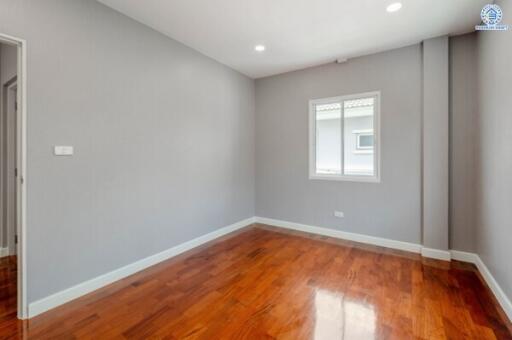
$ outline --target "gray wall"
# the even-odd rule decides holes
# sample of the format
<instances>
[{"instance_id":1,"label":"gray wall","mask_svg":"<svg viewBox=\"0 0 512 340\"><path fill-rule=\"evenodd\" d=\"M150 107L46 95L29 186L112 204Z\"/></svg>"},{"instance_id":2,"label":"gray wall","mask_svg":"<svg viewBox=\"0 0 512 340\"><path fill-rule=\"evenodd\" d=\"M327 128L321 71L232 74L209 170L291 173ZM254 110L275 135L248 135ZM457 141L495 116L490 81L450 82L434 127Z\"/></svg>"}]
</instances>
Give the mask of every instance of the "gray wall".
<instances>
[{"instance_id":1,"label":"gray wall","mask_svg":"<svg viewBox=\"0 0 512 340\"><path fill-rule=\"evenodd\" d=\"M478 34L478 44L479 58L478 62L479 80L478 150L477 157L476 203L478 208L477 223L477 252L509 298L512 298L512 267L510 259L512 258L512 206L511 202L512 186L512 103L511 89L512 83L512 71L510 64L512 57L512 30L504 32L482 32ZM506 15L505 24L512 24L510 17L512 10L512 0L496 1Z\"/></svg>"},{"instance_id":2,"label":"gray wall","mask_svg":"<svg viewBox=\"0 0 512 340\"><path fill-rule=\"evenodd\" d=\"M420 44L408 47L350 60L343 64L331 64L256 80L257 113L256 118L256 212L258 216L278 219L417 243L421 243L421 196L421 134L422 58ZM378 184L335 181L308 180L308 100L313 99L366 92L381 90L382 182ZM338 219L332 215L335 210L345 211L345 219Z\"/></svg>"},{"instance_id":3,"label":"gray wall","mask_svg":"<svg viewBox=\"0 0 512 340\"><path fill-rule=\"evenodd\" d=\"M0 0L0 32L26 39L28 44L28 298L31 302L222 227L254 215L254 81L94 1L86 0ZM74 145L75 157L53 157L53 145Z\"/></svg>"},{"instance_id":4,"label":"gray wall","mask_svg":"<svg viewBox=\"0 0 512 340\"><path fill-rule=\"evenodd\" d=\"M8 158L11 166L15 161L15 137L14 133L15 125L13 116L8 117L4 108L4 102L3 93L4 85L17 75L17 47L4 44L0 44L0 115L1 119L0 126L0 214L0 230L0 245L3 249L8 246L7 235L7 231L8 225L13 232L15 226L12 220L15 215L14 195L15 185L15 178L12 177L12 172L10 172L11 176L8 176ZM12 218L8 221L7 215ZM12 196L7 196L9 192ZM11 182L7 183L10 178Z\"/></svg>"},{"instance_id":5,"label":"gray wall","mask_svg":"<svg viewBox=\"0 0 512 340\"><path fill-rule=\"evenodd\" d=\"M450 38L450 249L472 252L476 252L475 201L475 191L477 139L477 116L478 106L477 94L478 89L477 70L477 46L476 33Z\"/></svg>"},{"instance_id":6,"label":"gray wall","mask_svg":"<svg viewBox=\"0 0 512 340\"><path fill-rule=\"evenodd\" d=\"M28 247L29 301L33 301L239 220L256 215L412 242L421 243L421 158L422 48L418 45L358 58L341 65L332 64L257 80L256 157L254 153L254 82L198 53L90 0L0 0L0 32L28 40L28 189ZM474 86L476 57L470 53L476 41L470 36L451 39L451 222L451 247L471 251L476 249L510 297L512 279L506 259L511 257L510 209L511 133L511 99L507 92L512 76L506 62L512 57L512 32L479 33L480 105L479 116L473 110L477 103ZM382 184L308 180L308 99L382 90ZM70 158L54 158L52 145L75 145L76 155ZM345 219L335 219L333 210L345 211ZM506 13L512 12L511 3L500 2Z\"/></svg>"},{"instance_id":7,"label":"gray wall","mask_svg":"<svg viewBox=\"0 0 512 340\"><path fill-rule=\"evenodd\" d=\"M449 113L449 41L447 36L427 40L423 42L423 183L423 243L425 247L442 250L449 250Z\"/></svg>"}]
</instances>

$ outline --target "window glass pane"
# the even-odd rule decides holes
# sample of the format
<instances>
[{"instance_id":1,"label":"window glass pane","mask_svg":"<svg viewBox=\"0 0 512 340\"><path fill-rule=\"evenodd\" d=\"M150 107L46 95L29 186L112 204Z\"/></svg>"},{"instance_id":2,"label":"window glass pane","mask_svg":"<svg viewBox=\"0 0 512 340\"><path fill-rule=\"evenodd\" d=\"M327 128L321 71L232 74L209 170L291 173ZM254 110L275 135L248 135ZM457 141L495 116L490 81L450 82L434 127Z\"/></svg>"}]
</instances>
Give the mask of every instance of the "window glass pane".
<instances>
[{"instance_id":1,"label":"window glass pane","mask_svg":"<svg viewBox=\"0 0 512 340\"><path fill-rule=\"evenodd\" d=\"M374 139L373 135L369 135L361 134L359 136L359 143L358 147L361 149L372 149L373 147Z\"/></svg>"},{"instance_id":2,"label":"window glass pane","mask_svg":"<svg viewBox=\"0 0 512 340\"><path fill-rule=\"evenodd\" d=\"M343 138L344 142L344 175L375 176L374 165L374 121L375 99L372 97L344 101L344 134Z\"/></svg>"},{"instance_id":3,"label":"window glass pane","mask_svg":"<svg viewBox=\"0 0 512 340\"><path fill-rule=\"evenodd\" d=\"M341 103L333 103L329 104L316 105L315 109L316 125L316 174L326 174L341 175Z\"/></svg>"}]
</instances>

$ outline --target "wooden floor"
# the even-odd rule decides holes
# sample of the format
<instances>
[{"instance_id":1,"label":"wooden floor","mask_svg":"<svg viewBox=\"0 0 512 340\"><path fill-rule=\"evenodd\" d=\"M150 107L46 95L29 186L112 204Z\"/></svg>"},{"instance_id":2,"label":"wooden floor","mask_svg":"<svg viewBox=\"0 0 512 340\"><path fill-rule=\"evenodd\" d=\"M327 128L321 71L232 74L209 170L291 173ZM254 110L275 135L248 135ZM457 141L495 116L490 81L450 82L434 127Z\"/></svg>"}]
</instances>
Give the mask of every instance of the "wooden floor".
<instances>
[{"instance_id":1,"label":"wooden floor","mask_svg":"<svg viewBox=\"0 0 512 340\"><path fill-rule=\"evenodd\" d=\"M7 257L0 258L0 338L8 334L16 334L18 321L17 320L17 261L15 256L9 256Z\"/></svg>"},{"instance_id":2,"label":"wooden floor","mask_svg":"<svg viewBox=\"0 0 512 340\"><path fill-rule=\"evenodd\" d=\"M0 338L69 339L79 338L100 339L126 338L135 339L315 339L512 339L510 324L472 265L457 262L425 261L416 255L295 232L283 231L258 225L240 231L151 268L28 321L17 321L13 312L13 261L5 260L1 263L2 287L7 289L1 300L3 304L0 325Z\"/></svg>"}]
</instances>

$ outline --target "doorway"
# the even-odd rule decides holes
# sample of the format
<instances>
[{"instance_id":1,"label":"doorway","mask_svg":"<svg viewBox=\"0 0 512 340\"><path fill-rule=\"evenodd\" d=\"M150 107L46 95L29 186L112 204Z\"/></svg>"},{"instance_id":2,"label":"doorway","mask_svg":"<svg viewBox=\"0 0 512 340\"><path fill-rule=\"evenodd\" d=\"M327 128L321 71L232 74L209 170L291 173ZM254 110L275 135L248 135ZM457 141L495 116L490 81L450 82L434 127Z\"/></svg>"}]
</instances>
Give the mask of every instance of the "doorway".
<instances>
[{"instance_id":1,"label":"doorway","mask_svg":"<svg viewBox=\"0 0 512 340\"><path fill-rule=\"evenodd\" d=\"M0 141L1 148L2 184L2 233L1 237L2 241L2 255L16 256L16 249L15 245L17 242L16 230L17 220L17 188L16 184L17 178L17 105L17 76L15 76L3 84L2 103L2 118L1 122L2 130L0 134L2 137ZM0 78L5 71L0 67ZM2 46L0 52L2 52L6 47ZM1 58L0 63L3 67L5 64L1 63Z\"/></svg>"},{"instance_id":2,"label":"doorway","mask_svg":"<svg viewBox=\"0 0 512 340\"><path fill-rule=\"evenodd\" d=\"M26 90L26 43L19 39L0 34L0 305L0 309L5 315L0 316L15 315L22 320L28 317L28 311L26 299L25 248L26 233L25 231L26 201L26 100L25 96Z\"/></svg>"}]
</instances>

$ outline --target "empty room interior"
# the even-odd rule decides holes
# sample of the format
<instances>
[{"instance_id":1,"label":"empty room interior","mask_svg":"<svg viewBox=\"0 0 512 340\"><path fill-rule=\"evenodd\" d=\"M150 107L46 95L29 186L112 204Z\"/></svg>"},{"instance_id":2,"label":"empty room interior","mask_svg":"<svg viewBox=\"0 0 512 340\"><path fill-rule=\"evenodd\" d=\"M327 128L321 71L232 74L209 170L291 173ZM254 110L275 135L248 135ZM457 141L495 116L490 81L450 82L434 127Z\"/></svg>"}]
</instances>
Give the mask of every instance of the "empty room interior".
<instances>
[{"instance_id":1,"label":"empty room interior","mask_svg":"<svg viewBox=\"0 0 512 340\"><path fill-rule=\"evenodd\" d=\"M215 0L0 0L0 339L512 339L512 0Z\"/></svg>"}]
</instances>

